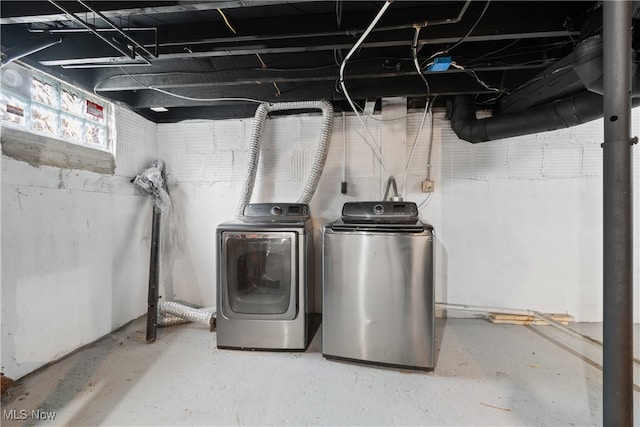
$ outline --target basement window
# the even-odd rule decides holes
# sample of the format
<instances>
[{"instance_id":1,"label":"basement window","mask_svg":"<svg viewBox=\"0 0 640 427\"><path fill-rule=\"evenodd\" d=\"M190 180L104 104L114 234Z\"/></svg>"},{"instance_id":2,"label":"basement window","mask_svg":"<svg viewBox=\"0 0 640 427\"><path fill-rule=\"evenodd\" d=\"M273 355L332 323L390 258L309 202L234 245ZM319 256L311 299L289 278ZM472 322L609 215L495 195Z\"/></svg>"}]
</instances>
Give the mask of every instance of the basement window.
<instances>
[{"instance_id":1,"label":"basement window","mask_svg":"<svg viewBox=\"0 0 640 427\"><path fill-rule=\"evenodd\" d=\"M98 97L45 74L37 70L12 63L2 68L2 90L0 94L0 119L3 127L2 136L3 154L30 163L35 166L46 165L72 169L83 169L112 174L114 170L114 117L112 104Z\"/></svg>"}]
</instances>

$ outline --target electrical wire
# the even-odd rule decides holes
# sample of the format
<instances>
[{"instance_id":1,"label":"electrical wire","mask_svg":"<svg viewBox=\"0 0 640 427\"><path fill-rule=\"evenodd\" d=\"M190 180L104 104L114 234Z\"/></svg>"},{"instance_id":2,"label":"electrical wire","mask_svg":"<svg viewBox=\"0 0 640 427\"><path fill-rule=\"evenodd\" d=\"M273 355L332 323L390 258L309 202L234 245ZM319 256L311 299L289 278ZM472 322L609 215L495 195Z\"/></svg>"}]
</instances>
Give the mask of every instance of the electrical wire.
<instances>
[{"instance_id":1,"label":"electrical wire","mask_svg":"<svg viewBox=\"0 0 640 427\"><path fill-rule=\"evenodd\" d=\"M407 196L407 182L410 165L413 156L420 137L423 129L427 114L432 114L431 111L434 100L435 102L435 97L431 100L427 99L424 112L420 126L415 138L412 148L406 162L403 180L403 187L402 192L404 195L405 200Z\"/></svg>"},{"instance_id":2,"label":"electrical wire","mask_svg":"<svg viewBox=\"0 0 640 427\"><path fill-rule=\"evenodd\" d=\"M216 8L216 9L223 19L228 28L232 31L233 34L237 34L236 30L233 27L230 23L224 12L219 8ZM259 53L256 52L255 54L261 64L261 68L263 69L267 69L268 67L266 63L263 60ZM276 91L275 95L280 97L281 93L280 89L275 81L273 82L272 83Z\"/></svg>"},{"instance_id":3,"label":"electrical wire","mask_svg":"<svg viewBox=\"0 0 640 427\"><path fill-rule=\"evenodd\" d=\"M427 99L424 113L420 127L405 166L403 185L403 190L405 198L407 194L407 181L410 164L412 158L419 138L422 132L427 113L431 111L431 107L435 98L435 96L430 102L429 98L431 91L429 84L422 71L418 62L417 55L417 43L419 38L419 34L422 27L420 26L416 26L411 50L413 59L413 62L417 72L425 84L427 91L426 95Z\"/></svg>"},{"instance_id":4,"label":"electrical wire","mask_svg":"<svg viewBox=\"0 0 640 427\"><path fill-rule=\"evenodd\" d=\"M223 11L219 8L215 9L217 10L223 19L228 28L232 31L233 34L237 34L236 30L233 28Z\"/></svg>"},{"instance_id":5,"label":"electrical wire","mask_svg":"<svg viewBox=\"0 0 640 427\"><path fill-rule=\"evenodd\" d=\"M431 180L431 163L433 144L433 136L434 120L433 113L432 108L433 110L433 104L435 101L435 96L430 105L430 124L429 145L427 159L427 180Z\"/></svg>"},{"instance_id":6,"label":"electrical wire","mask_svg":"<svg viewBox=\"0 0 640 427\"><path fill-rule=\"evenodd\" d=\"M428 194L424 200L419 204L418 205L418 209L421 209L423 205L428 204L428 203L430 200L433 193L428 193Z\"/></svg>"},{"instance_id":7,"label":"electrical wire","mask_svg":"<svg viewBox=\"0 0 640 427\"><path fill-rule=\"evenodd\" d=\"M427 161L427 180L430 180L431 176L431 162L433 143L433 137L434 121L433 112L430 115L430 126L429 141L429 145ZM423 205L428 204L434 192L430 192L422 202L417 206L419 210Z\"/></svg>"},{"instance_id":8,"label":"electrical wire","mask_svg":"<svg viewBox=\"0 0 640 427\"><path fill-rule=\"evenodd\" d=\"M525 46L524 46L510 50L508 54L491 57L488 55L494 55L500 52L503 48L494 51L481 56L481 57L469 59L465 58L456 58L460 60L464 59L464 62L469 64L477 62L479 59L483 59L487 60L488 57L491 62L496 62L496 60L510 57L545 53L552 48L556 48L560 49L569 44L573 44L569 41L561 41L559 42L555 42ZM545 60L553 60L553 58L548 58ZM527 61L526 63L533 62L531 61ZM515 39L519 41L523 39Z\"/></svg>"},{"instance_id":9,"label":"electrical wire","mask_svg":"<svg viewBox=\"0 0 640 427\"><path fill-rule=\"evenodd\" d=\"M364 41L365 39L382 17L387 9L391 5L391 0L387 0L373 20L357 41L348 52L341 65L339 74L340 78L339 82L346 99L360 122L367 132L372 141L365 139L365 141L370 148L382 167L385 175L389 175L388 170L373 136L358 112L346 88L344 80L344 72L347 62Z\"/></svg>"},{"instance_id":10,"label":"electrical wire","mask_svg":"<svg viewBox=\"0 0 640 427\"><path fill-rule=\"evenodd\" d=\"M415 26L415 32L414 37L411 49L413 60L414 65L418 74L424 82L427 89L427 98L429 98L431 91L429 84L427 80L421 70L417 57L417 44L419 36L420 31L422 27L420 26Z\"/></svg>"},{"instance_id":11,"label":"electrical wire","mask_svg":"<svg viewBox=\"0 0 640 427\"><path fill-rule=\"evenodd\" d=\"M481 80L473 69L468 69L458 64L454 61L452 61L451 64L453 67L461 70L475 78L477 82L487 89L496 92L502 92L502 90L500 89L489 86L487 83Z\"/></svg>"},{"instance_id":12,"label":"electrical wire","mask_svg":"<svg viewBox=\"0 0 640 427\"><path fill-rule=\"evenodd\" d=\"M345 184L346 186L347 170L347 152L346 129L346 115L344 111L342 113L342 131L343 153L343 171L342 180Z\"/></svg>"},{"instance_id":13,"label":"electrical wire","mask_svg":"<svg viewBox=\"0 0 640 427\"><path fill-rule=\"evenodd\" d=\"M522 39L515 39L515 40L506 45L501 48L495 50L484 54L467 62L476 62L482 59L503 51L511 47L520 41Z\"/></svg>"}]
</instances>

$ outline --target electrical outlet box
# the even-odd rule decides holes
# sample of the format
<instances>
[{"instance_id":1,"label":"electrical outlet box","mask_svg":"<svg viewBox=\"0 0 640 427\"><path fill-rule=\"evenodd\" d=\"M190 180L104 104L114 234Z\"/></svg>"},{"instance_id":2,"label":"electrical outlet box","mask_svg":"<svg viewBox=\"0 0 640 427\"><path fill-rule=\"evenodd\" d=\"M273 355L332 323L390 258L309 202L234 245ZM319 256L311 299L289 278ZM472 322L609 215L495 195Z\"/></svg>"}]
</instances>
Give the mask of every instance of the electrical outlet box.
<instances>
[{"instance_id":1,"label":"electrical outlet box","mask_svg":"<svg viewBox=\"0 0 640 427\"><path fill-rule=\"evenodd\" d=\"M434 181L432 180L425 179L422 183L422 191L426 193L429 193L434 192Z\"/></svg>"}]
</instances>

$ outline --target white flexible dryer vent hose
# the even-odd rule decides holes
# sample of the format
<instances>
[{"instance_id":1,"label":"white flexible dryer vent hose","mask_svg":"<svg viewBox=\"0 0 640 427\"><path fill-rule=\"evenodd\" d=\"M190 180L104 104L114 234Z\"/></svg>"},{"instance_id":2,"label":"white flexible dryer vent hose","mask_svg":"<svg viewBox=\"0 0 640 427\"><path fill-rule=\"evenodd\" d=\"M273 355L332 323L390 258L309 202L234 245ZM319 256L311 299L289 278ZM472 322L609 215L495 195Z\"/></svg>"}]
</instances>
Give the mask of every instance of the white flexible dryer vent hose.
<instances>
[{"instance_id":1,"label":"white flexible dryer vent hose","mask_svg":"<svg viewBox=\"0 0 640 427\"><path fill-rule=\"evenodd\" d=\"M164 326L167 326L187 322L195 322L204 324L209 326L211 330L215 329L216 315L215 307L197 308L190 307L173 301L164 301L159 304L159 310L162 319L160 323Z\"/></svg>"},{"instance_id":2,"label":"white flexible dryer vent hose","mask_svg":"<svg viewBox=\"0 0 640 427\"><path fill-rule=\"evenodd\" d=\"M315 192L325 164L333 123L333 108L330 102L323 100L318 101L308 101L260 104L256 110L250 142L248 168L236 213L236 217L242 217L244 213L244 208L250 201L254 187L261 146L261 136L268 113L273 111L318 109L322 111L323 117L320 133L320 141L311 171L302 194L297 202L308 204Z\"/></svg>"}]
</instances>

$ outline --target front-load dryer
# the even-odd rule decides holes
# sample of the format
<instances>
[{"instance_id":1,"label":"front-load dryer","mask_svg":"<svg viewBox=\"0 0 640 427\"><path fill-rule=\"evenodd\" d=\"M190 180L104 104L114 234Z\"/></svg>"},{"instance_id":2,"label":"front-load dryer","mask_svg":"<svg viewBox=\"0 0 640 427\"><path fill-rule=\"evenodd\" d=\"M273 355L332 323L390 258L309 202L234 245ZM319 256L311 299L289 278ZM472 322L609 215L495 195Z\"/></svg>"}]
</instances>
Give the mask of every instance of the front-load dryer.
<instances>
[{"instance_id":1,"label":"front-load dryer","mask_svg":"<svg viewBox=\"0 0 640 427\"><path fill-rule=\"evenodd\" d=\"M217 259L218 263L217 288L218 311L217 316L217 347L228 348L255 350L305 350L313 334L315 325L312 321L311 309L313 305L313 243L312 224L308 205L296 203L258 203L246 205L243 216L235 220L220 224L217 229Z\"/></svg>"}]
</instances>

